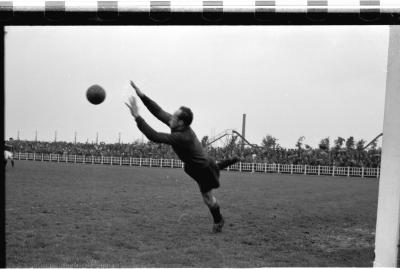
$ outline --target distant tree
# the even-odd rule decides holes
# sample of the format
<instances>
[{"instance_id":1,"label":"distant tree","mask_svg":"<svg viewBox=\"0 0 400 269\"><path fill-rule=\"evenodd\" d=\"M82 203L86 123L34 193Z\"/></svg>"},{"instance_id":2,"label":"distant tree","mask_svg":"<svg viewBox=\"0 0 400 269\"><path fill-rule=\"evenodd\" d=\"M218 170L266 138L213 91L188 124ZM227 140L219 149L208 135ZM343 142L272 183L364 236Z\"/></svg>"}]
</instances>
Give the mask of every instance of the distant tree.
<instances>
[{"instance_id":1,"label":"distant tree","mask_svg":"<svg viewBox=\"0 0 400 269\"><path fill-rule=\"evenodd\" d=\"M303 142L305 138L306 137L302 136L297 140L296 147L299 149L297 150L301 150L303 145Z\"/></svg>"},{"instance_id":2,"label":"distant tree","mask_svg":"<svg viewBox=\"0 0 400 269\"><path fill-rule=\"evenodd\" d=\"M355 143L354 138L353 136L349 136L351 137L347 138L346 143L346 148L349 149L354 149Z\"/></svg>"},{"instance_id":3,"label":"distant tree","mask_svg":"<svg viewBox=\"0 0 400 269\"><path fill-rule=\"evenodd\" d=\"M340 149L343 145L343 144L345 141L345 139L341 137L339 137L335 140L334 141L335 147L336 149Z\"/></svg>"},{"instance_id":4,"label":"distant tree","mask_svg":"<svg viewBox=\"0 0 400 269\"><path fill-rule=\"evenodd\" d=\"M226 142L224 147L225 151L231 153L229 154L233 154L235 151L236 150L240 148L239 143L237 143L238 136L231 136Z\"/></svg>"},{"instance_id":5,"label":"distant tree","mask_svg":"<svg viewBox=\"0 0 400 269\"><path fill-rule=\"evenodd\" d=\"M359 150L363 150L364 148L365 143L366 141L362 139L360 140L356 143L356 149Z\"/></svg>"},{"instance_id":6,"label":"distant tree","mask_svg":"<svg viewBox=\"0 0 400 269\"><path fill-rule=\"evenodd\" d=\"M264 147L266 149L274 149L276 148L278 139L270 135L266 135L262 140L262 147Z\"/></svg>"},{"instance_id":7,"label":"distant tree","mask_svg":"<svg viewBox=\"0 0 400 269\"><path fill-rule=\"evenodd\" d=\"M201 140L201 143L203 147L206 147L209 141L209 137L208 136L204 136Z\"/></svg>"},{"instance_id":8,"label":"distant tree","mask_svg":"<svg viewBox=\"0 0 400 269\"><path fill-rule=\"evenodd\" d=\"M236 140L237 142L238 136L231 136L231 137L228 143L228 147L233 148L231 147L236 147L237 145Z\"/></svg>"},{"instance_id":9,"label":"distant tree","mask_svg":"<svg viewBox=\"0 0 400 269\"><path fill-rule=\"evenodd\" d=\"M330 146L330 139L331 138L327 137L323 139L322 139L319 144L319 149L326 151L329 150Z\"/></svg>"}]
</instances>

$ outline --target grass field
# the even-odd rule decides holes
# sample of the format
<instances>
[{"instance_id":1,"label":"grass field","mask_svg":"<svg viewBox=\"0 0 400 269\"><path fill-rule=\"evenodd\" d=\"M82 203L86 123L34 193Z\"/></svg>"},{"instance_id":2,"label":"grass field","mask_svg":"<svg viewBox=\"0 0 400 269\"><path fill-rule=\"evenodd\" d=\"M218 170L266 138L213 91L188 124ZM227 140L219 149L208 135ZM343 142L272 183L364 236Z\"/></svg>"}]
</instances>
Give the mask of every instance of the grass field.
<instances>
[{"instance_id":1,"label":"grass field","mask_svg":"<svg viewBox=\"0 0 400 269\"><path fill-rule=\"evenodd\" d=\"M183 169L129 167L20 161L16 161L16 168L6 167L6 257L7 267L262 267L299 266L303 267L372 266L378 190L378 180L372 179L334 177L223 172L221 178L221 188L215 192L227 224L221 234L211 234L212 219L200 196L196 183L183 173Z\"/></svg>"}]
</instances>

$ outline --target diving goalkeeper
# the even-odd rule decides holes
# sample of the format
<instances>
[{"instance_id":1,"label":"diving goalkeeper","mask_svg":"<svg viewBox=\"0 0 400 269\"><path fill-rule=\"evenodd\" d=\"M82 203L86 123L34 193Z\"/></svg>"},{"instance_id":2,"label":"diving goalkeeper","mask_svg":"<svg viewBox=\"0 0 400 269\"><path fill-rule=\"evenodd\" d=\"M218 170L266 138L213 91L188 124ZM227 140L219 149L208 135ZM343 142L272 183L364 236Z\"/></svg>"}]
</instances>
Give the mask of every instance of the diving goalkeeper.
<instances>
[{"instance_id":1,"label":"diving goalkeeper","mask_svg":"<svg viewBox=\"0 0 400 269\"><path fill-rule=\"evenodd\" d=\"M148 97L131 81L130 83L138 96L150 112L158 119L170 127L172 133L164 133L158 132L151 128L139 114L135 97L131 96L126 104L135 120L140 131L151 141L158 143L170 144L177 155L184 163L184 171L197 182L204 201L211 213L214 222L212 231L215 233L221 232L224 224L224 219L220 212L220 207L211 190L218 188L220 185L219 179L221 170L239 161L237 157L217 162L205 152L200 142L193 131L190 126L193 119L193 113L189 108L182 106L172 115L164 111L161 107Z\"/></svg>"}]
</instances>

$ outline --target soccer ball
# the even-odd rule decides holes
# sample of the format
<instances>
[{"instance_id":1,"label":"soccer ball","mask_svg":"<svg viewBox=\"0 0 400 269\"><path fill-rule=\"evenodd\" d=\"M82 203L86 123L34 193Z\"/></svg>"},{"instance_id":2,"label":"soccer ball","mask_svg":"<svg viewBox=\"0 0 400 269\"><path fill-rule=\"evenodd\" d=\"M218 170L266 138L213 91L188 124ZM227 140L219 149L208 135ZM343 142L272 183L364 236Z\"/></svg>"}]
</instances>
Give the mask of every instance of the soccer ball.
<instances>
[{"instance_id":1,"label":"soccer ball","mask_svg":"<svg viewBox=\"0 0 400 269\"><path fill-rule=\"evenodd\" d=\"M87 89L86 96L89 102L95 105L97 105L101 103L105 100L106 94L105 90L100 86L96 84L91 86Z\"/></svg>"}]
</instances>

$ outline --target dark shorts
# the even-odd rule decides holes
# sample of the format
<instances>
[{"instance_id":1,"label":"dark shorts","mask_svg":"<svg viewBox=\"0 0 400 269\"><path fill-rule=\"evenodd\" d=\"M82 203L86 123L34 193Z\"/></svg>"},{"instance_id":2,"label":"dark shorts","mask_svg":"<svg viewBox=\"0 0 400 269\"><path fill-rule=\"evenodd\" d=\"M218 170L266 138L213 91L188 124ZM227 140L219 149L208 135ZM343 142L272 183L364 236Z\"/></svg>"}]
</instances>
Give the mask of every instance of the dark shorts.
<instances>
[{"instance_id":1,"label":"dark shorts","mask_svg":"<svg viewBox=\"0 0 400 269\"><path fill-rule=\"evenodd\" d=\"M214 159L210 158L209 157L209 162L207 166L203 168L194 166L188 165L185 164L184 169L185 172L195 180L198 184L201 192L205 193L220 186L219 178L220 174L220 172Z\"/></svg>"}]
</instances>

